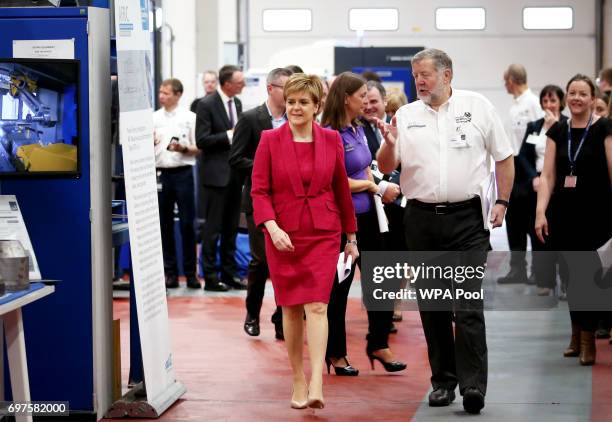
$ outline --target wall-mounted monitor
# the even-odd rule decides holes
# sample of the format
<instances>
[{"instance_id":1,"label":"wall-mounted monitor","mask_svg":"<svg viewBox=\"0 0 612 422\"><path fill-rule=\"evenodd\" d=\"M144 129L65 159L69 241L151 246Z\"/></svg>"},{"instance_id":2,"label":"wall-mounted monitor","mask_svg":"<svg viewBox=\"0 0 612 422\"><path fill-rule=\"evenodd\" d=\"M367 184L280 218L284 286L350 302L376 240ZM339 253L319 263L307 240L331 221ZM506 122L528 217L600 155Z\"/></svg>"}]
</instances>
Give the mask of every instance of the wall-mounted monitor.
<instances>
[{"instance_id":1,"label":"wall-mounted monitor","mask_svg":"<svg viewBox=\"0 0 612 422\"><path fill-rule=\"evenodd\" d=\"M79 119L79 60L41 59L0 59L0 177L46 177L53 176L78 177L80 173L79 147L81 138Z\"/></svg>"}]
</instances>

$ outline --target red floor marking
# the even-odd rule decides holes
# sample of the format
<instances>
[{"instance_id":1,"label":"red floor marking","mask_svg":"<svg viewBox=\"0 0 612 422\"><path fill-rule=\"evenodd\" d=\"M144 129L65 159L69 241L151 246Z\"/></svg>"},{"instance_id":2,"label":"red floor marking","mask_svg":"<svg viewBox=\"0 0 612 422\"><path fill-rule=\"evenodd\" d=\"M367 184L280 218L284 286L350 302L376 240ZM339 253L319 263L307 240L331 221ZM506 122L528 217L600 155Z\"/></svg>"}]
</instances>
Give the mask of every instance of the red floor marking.
<instances>
[{"instance_id":1,"label":"red floor marking","mask_svg":"<svg viewBox=\"0 0 612 422\"><path fill-rule=\"evenodd\" d=\"M273 308L272 298L266 298L262 311L261 336L252 339L243 332L244 298L197 298L181 297L168 299L174 360L177 377L187 388L185 396L165 413L158 421L205 421L212 420L235 421L369 421L373 420L396 421L408 421L413 417L429 387L430 374L424 338L419 317L416 312L404 312L404 321L396 324L400 333L391 336L391 346L398 359L407 362L408 367L404 372L388 375L376 361L375 371L371 370L365 351L365 336L367 328L367 316L358 299L350 299L347 312L348 348L350 362L362 372L357 378L324 376L326 408L322 410L293 410L288 406L291 392L290 370L283 342L274 341L273 325L269 321ZM117 298L114 302L114 315L121 320L122 372L124 386L129 372L129 337L128 300Z\"/></svg>"},{"instance_id":2,"label":"red floor marking","mask_svg":"<svg viewBox=\"0 0 612 422\"><path fill-rule=\"evenodd\" d=\"M597 340L597 357L596 363L592 368L592 397L591 420L597 422L612 421L612 345L609 344L607 339L603 340Z\"/></svg>"}]
</instances>

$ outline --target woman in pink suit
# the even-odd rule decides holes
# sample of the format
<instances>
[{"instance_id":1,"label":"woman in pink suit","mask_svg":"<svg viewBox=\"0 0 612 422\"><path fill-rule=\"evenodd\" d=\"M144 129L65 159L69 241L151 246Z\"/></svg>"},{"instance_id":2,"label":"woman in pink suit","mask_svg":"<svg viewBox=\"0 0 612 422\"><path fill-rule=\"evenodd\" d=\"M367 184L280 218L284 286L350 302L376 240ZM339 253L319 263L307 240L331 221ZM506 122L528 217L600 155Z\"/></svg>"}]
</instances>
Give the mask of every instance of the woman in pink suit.
<instances>
[{"instance_id":1,"label":"woman in pink suit","mask_svg":"<svg viewBox=\"0 0 612 422\"><path fill-rule=\"evenodd\" d=\"M297 74L289 79L284 88L288 123L276 129L263 131L254 160L251 195L253 200L255 224L265 227L266 254L277 303L283 307L283 323L286 345L293 373L293 390L290 407L301 409L308 407L323 408L322 373L328 333L327 308L334 279L340 246L341 232L346 233L348 239L344 252L355 259L359 256L355 243L356 220L344 164L344 154L340 137L337 132L321 128L314 121L322 94L322 84L317 76ZM306 325L311 366L311 378L308 384L304 373L302 352L304 311L306 315Z\"/></svg>"}]
</instances>

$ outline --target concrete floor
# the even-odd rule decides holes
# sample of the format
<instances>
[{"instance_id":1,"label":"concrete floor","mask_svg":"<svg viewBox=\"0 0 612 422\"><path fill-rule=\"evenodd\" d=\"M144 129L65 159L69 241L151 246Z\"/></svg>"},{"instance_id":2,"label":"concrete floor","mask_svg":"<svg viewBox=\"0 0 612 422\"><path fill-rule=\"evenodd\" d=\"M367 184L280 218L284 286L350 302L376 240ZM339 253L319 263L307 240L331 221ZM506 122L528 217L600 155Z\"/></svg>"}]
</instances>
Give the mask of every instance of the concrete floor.
<instances>
[{"instance_id":1,"label":"concrete floor","mask_svg":"<svg viewBox=\"0 0 612 422\"><path fill-rule=\"evenodd\" d=\"M274 340L272 323L267 322L274 308L273 292L268 282L262 315L262 335L256 338L248 337L242 330L245 292L211 293L182 287L170 291L168 301L173 350L177 378L187 386L187 394L158 420L165 421L443 421L474 417L481 421L612 421L612 346L603 340L598 341L598 362L594 367L581 367L576 358L563 358L562 353L568 342L570 325L566 302L555 303L548 311L486 311L489 358L489 381L485 407L479 417L463 413L460 396L450 407L430 408L427 404L430 375L425 344L418 312L404 312L404 321L397 324L399 333L391 337L391 347L399 359L408 363L407 371L387 375L379 365L372 372L364 352L367 318L360 302L360 286L356 281L351 290L347 315L348 349L351 363L362 371L357 378L324 376L326 405L324 410L293 410L288 407L291 390L289 367L283 342ZM122 371L124 384L127 380L129 356L128 302L119 291L114 303L115 317L121 319ZM489 281L484 288L496 305L515 297L533 297L534 287L521 285L499 286ZM492 240L495 250L503 249L503 233L496 229Z\"/></svg>"}]
</instances>

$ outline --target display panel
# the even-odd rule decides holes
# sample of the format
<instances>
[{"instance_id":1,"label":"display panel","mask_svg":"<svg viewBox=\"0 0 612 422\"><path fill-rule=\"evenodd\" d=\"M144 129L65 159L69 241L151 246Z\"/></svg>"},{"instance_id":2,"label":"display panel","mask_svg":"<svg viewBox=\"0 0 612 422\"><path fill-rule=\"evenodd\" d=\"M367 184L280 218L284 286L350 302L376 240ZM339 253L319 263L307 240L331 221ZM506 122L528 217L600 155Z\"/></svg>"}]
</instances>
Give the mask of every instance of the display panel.
<instances>
[{"instance_id":1,"label":"display panel","mask_svg":"<svg viewBox=\"0 0 612 422\"><path fill-rule=\"evenodd\" d=\"M59 176L78 177L80 168L79 155L80 132L79 117L79 60L38 59L0 59L0 177L26 177Z\"/></svg>"}]
</instances>

